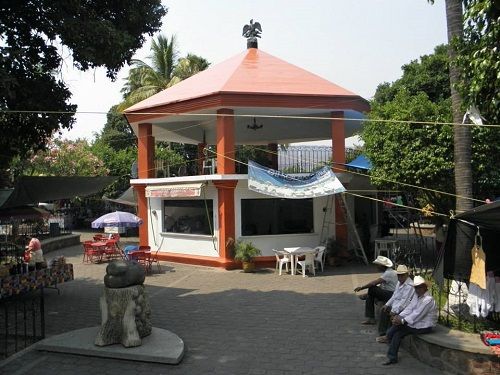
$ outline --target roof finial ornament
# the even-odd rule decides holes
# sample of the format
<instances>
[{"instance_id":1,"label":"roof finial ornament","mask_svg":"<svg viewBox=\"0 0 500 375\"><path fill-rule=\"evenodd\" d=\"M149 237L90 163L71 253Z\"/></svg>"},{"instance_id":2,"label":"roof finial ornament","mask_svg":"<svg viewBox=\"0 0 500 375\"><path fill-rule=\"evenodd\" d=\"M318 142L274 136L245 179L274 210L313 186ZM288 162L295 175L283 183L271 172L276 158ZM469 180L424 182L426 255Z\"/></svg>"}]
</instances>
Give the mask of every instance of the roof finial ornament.
<instances>
[{"instance_id":1,"label":"roof finial ornament","mask_svg":"<svg viewBox=\"0 0 500 375\"><path fill-rule=\"evenodd\" d=\"M258 48L258 44L257 39L261 37L260 35L262 31L262 30L261 26L259 22L253 22L253 19L251 19L249 24L248 24L243 27L243 31L242 35L247 38L247 48Z\"/></svg>"}]
</instances>

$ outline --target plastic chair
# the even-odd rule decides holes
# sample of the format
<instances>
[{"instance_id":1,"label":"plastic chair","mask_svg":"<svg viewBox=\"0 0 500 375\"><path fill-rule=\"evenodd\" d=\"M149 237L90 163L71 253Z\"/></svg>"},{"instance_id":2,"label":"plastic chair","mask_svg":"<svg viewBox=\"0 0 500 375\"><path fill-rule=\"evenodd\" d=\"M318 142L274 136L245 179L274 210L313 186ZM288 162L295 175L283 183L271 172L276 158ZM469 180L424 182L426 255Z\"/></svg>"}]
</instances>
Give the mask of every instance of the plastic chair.
<instances>
[{"instance_id":1,"label":"plastic chair","mask_svg":"<svg viewBox=\"0 0 500 375\"><path fill-rule=\"evenodd\" d=\"M102 252L99 250L92 247L92 241L86 241L82 243L84 251L83 256L83 263L94 263L94 260L98 260L95 262L100 262L102 258Z\"/></svg>"},{"instance_id":2,"label":"plastic chair","mask_svg":"<svg viewBox=\"0 0 500 375\"><path fill-rule=\"evenodd\" d=\"M393 247L390 243L383 241L377 241L376 239L375 244L374 255L374 259L375 259L380 255L381 255L385 256L390 259L392 258L391 253L391 251Z\"/></svg>"},{"instance_id":3,"label":"plastic chair","mask_svg":"<svg viewBox=\"0 0 500 375\"><path fill-rule=\"evenodd\" d=\"M208 158L210 159L203 160L203 164L202 168L203 170L203 174L215 174L216 163L215 158Z\"/></svg>"},{"instance_id":4,"label":"plastic chair","mask_svg":"<svg viewBox=\"0 0 500 375\"><path fill-rule=\"evenodd\" d=\"M151 272L151 254L150 252L138 250L130 253L128 255L131 260L136 262L141 265L144 269L146 274L150 274Z\"/></svg>"},{"instance_id":5,"label":"plastic chair","mask_svg":"<svg viewBox=\"0 0 500 375\"><path fill-rule=\"evenodd\" d=\"M275 253L276 261L275 272L277 272L279 266L279 275L282 275L282 272L283 264L285 264L286 272L288 272L288 264L291 263L291 259L288 253L284 252L273 249L271 250Z\"/></svg>"},{"instance_id":6,"label":"plastic chair","mask_svg":"<svg viewBox=\"0 0 500 375\"><path fill-rule=\"evenodd\" d=\"M125 257L124 256L121 250L117 245L117 241L115 240L107 240L106 243L104 250L104 254L107 258L108 260L113 259L119 258L123 259Z\"/></svg>"},{"instance_id":7,"label":"plastic chair","mask_svg":"<svg viewBox=\"0 0 500 375\"><path fill-rule=\"evenodd\" d=\"M305 256L303 260L296 260L295 268L297 271L297 265L300 265L301 267L303 277L305 277L306 270L309 266L310 273L312 269L312 272L315 277L315 253L307 253L303 255Z\"/></svg>"},{"instance_id":8,"label":"plastic chair","mask_svg":"<svg viewBox=\"0 0 500 375\"><path fill-rule=\"evenodd\" d=\"M324 269L324 265L326 260L326 247L324 246L317 246L315 249L316 253L315 254L315 263L317 263L321 266L321 270L323 273Z\"/></svg>"},{"instance_id":9,"label":"plastic chair","mask_svg":"<svg viewBox=\"0 0 500 375\"><path fill-rule=\"evenodd\" d=\"M124 247L123 251L125 258L125 259L130 260L129 253L136 251L138 251L139 247L136 245L128 245Z\"/></svg>"},{"instance_id":10,"label":"plastic chair","mask_svg":"<svg viewBox=\"0 0 500 375\"><path fill-rule=\"evenodd\" d=\"M152 269L152 264L155 263L156 263L158 270L159 273L161 273L161 265L158 257L159 249L154 253L151 253L150 257L151 267Z\"/></svg>"}]
</instances>

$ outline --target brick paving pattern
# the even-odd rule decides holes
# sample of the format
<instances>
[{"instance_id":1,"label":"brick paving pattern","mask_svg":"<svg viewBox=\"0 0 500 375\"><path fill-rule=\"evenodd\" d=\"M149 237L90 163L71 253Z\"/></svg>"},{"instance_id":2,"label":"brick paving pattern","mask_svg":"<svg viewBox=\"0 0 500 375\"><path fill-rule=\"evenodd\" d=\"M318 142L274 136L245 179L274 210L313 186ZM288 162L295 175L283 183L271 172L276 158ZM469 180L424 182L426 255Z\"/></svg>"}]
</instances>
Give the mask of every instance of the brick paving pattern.
<instances>
[{"instance_id":1,"label":"brick paving pattern","mask_svg":"<svg viewBox=\"0 0 500 375\"><path fill-rule=\"evenodd\" d=\"M364 303L354 295L353 288L374 278L376 274L368 267L354 264L346 267L329 268L315 277L279 276L271 269L265 269L253 274L244 274L240 270L230 271L162 262L162 272L145 278L151 305L153 326L173 331L185 341L187 352L182 362L175 366L43 352L27 349L0 363L0 374L11 375L31 374L36 375L118 374L123 375L152 374L255 374L275 375L296 374L380 374L402 373L406 375L437 374L442 373L418 361L401 349L399 364L387 367L381 365L385 360L386 345L375 343L376 331L374 326L362 326ZM76 280L60 286L61 294L51 290L46 290L46 335L50 336L80 328L100 325L99 297L102 291L106 264L82 264L82 247L76 246L47 254L47 258L63 253L74 266Z\"/></svg>"}]
</instances>

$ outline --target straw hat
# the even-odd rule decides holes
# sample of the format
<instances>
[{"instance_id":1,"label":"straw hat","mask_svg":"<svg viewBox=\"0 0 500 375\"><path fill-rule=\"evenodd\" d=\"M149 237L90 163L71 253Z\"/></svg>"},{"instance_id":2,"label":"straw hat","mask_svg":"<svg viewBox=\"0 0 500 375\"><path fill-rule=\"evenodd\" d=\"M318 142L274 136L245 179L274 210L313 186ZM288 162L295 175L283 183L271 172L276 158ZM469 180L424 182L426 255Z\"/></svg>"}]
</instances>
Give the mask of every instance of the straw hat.
<instances>
[{"instance_id":1,"label":"straw hat","mask_svg":"<svg viewBox=\"0 0 500 375\"><path fill-rule=\"evenodd\" d=\"M392 261L386 257L382 256L378 256L373 262L373 264L380 265L386 267L392 267L393 265Z\"/></svg>"},{"instance_id":2,"label":"straw hat","mask_svg":"<svg viewBox=\"0 0 500 375\"><path fill-rule=\"evenodd\" d=\"M401 265L403 264L399 265L398 266L396 269L396 273L399 275L404 274L408 274L409 272L409 271L406 265Z\"/></svg>"},{"instance_id":3,"label":"straw hat","mask_svg":"<svg viewBox=\"0 0 500 375\"><path fill-rule=\"evenodd\" d=\"M414 280L413 281L414 287L420 286L421 285L426 284L426 282L424 278L420 276L415 276Z\"/></svg>"}]
</instances>

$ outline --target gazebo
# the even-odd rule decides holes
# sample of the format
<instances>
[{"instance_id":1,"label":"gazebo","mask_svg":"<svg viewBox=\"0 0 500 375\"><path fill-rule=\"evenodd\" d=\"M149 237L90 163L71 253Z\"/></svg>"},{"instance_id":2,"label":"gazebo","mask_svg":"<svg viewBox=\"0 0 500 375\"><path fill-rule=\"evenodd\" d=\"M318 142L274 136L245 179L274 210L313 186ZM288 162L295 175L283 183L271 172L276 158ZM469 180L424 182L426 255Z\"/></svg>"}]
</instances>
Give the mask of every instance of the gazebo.
<instances>
[{"instance_id":1,"label":"gazebo","mask_svg":"<svg viewBox=\"0 0 500 375\"><path fill-rule=\"evenodd\" d=\"M311 200L304 209L310 219L308 224L288 217L291 223L286 230L275 229L285 217L276 217L275 222L269 222L265 228L245 216L258 216L258 209L266 217L285 212L300 213L301 208L274 201L260 201L268 197L249 191L246 185L247 176L235 173L235 145L266 145L272 156L276 154L277 144L332 139L332 162L339 167L345 164L345 138L353 135L359 127L359 121L346 121L346 119L359 119L369 108L368 102L361 97L316 75L260 50L255 42L248 44L247 50L205 70L127 109L124 113L138 138L138 178L130 181L138 195L138 215L145 221L139 231L140 243L159 250L159 257L164 260L229 268L235 267L230 250L233 239L248 238L264 251L262 260L271 259L271 248L292 245L317 244L322 225L325 198ZM198 145L201 160L206 145L216 146L216 173L177 177L155 178L154 155L155 140ZM347 229L336 225L333 230L337 238L347 238ZM277 157L270 156L270 165L277 169ZM204 212L208 218L208 227L201 216ZM341 213L337 207L334 215L338 218ZM258 126L251 125L254 119L258 119Z\"/></svg>"}]
</instances>

